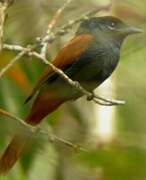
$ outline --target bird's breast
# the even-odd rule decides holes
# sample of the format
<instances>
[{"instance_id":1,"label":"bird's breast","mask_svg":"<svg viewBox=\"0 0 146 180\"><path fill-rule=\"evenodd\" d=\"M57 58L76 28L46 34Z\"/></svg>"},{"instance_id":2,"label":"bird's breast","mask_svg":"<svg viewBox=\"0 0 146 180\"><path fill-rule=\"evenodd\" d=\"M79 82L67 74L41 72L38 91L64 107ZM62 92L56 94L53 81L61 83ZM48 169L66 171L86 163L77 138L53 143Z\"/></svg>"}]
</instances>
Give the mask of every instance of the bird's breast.
<instances>
[{"instance_id":1,"label":"bird's breast","mask_svg":"<svg viewBox=\"0 0 146 180\"><path fill-rule=\"evenodd\" d=\"M90 91L92 91L97 87L106 79L110 76L116 67L119 59L119 55L118 50L112 48L107 50L108 49L100 49L102 48L95 49L91 48L80 56L79 59L64 71L71 79L80 82L81 85L86 89ZM82 94L74 88L73 88L60 78L57 78L53 84L53 88L55 89L55 92L58 88L58 92L64 97L66 97L69 99L73 98L74 99L75 99L81 96Z\"/></svg>"},{"instance_id":2,"label":"bird's breast","mask_svg":"<svg viewBox=\"0 0 146 180\"><path fill-rule=\"evenodd\" d=\"M101 81L103 81L109 77L115 69L119 61L119 53L118 53L111 49L111 50L110 52L106 52L108 53L102 57L102 63L103 61L102 65L102 69L100 73L101 79Z\"/></svg>"}]
</instances>

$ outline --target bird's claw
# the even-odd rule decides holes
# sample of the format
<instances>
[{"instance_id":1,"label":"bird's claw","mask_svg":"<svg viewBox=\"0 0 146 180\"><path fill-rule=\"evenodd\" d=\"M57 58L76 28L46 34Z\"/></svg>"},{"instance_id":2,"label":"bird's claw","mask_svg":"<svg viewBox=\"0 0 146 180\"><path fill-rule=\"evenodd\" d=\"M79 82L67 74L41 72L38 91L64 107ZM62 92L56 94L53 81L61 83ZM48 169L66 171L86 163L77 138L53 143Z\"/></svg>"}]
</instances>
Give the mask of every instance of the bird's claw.
<instances>
[{"instance_id":1,"label":"bird's claw","mask_svg":"<svg viewBox=\"0 0 146 180\"><path fill-rule=\"evenodd\" d=\"M92 100L98 104L100 105L107 106L120 105L124 105L126 102L122 100L119 100L109 99L99 96L96 95L92 92L90 96L87 97L88 102L89 101Z\"/></svg>"}]
</instances>

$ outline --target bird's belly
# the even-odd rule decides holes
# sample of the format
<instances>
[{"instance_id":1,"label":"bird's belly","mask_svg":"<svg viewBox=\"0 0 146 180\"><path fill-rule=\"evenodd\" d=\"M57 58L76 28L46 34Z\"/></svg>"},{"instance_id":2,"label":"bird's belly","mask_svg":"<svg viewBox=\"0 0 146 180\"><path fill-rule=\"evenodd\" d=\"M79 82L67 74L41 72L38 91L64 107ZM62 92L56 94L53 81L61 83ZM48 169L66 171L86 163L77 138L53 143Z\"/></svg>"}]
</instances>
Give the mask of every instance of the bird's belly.
<instances>
[{"instance_id":1,"label":"bird's belly","mask_svg":"<svg viewBox=\"0 0 146 180\"><path fill-rule=\"evenodd\" d=\"M118 62L118 59L116 59L113 61L114 60L110 61L105 60L101 61L97 61L95 60L91 62L91 63L86 66L83 67L79 72L74 75L72 79L80 82L82 86L88 90L92 91L108 78L112 73L116 67Z\"/></svg>"}]
</instances>

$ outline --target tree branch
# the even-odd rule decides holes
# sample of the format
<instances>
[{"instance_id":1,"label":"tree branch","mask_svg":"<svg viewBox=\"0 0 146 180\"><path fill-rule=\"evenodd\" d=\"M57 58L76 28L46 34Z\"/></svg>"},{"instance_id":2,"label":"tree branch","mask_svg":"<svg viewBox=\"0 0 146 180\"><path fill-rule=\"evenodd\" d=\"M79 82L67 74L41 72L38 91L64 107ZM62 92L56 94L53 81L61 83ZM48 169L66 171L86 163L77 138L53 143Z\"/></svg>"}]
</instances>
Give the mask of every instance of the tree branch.
<instances>
[{"instance_id":1,"label":"tree branch","mask_svg":"<svg viewBox=\"0 0 146 180\"><path fill-rule=\"evenodd\" d=\"M69 20L68 23L64 25L58 30L54 33L52 32L48 37L44 39L45 38L37 38L38 41L42 43L46 42L48 43L52 43L58 36L62 36L70 32L68 31L75 25L82 22L83 21L90 18L92 16L99 12L103 11L107 11L110 10L111 6L111 4L107 4L109 5L99 6L86 13L79 18L78 18L75 20Z\"/></svg>"},{"instance_id":2,"label":"tree branch","mask_svg":"<svg viewBox=\"0 0 146 180\"><path fill-rule=\"evenodd\" d=\"M63 6L59 9L58 10L52 20L49 25L45 36L43 37L45 38L40 39L33 45L27 47L23 47L18 45L12 45L4 44L4 49L20 51L20 52L15 58L11 60L9 64L3 68L0 72L0 78L10 67L11 69L12 65L16 63L23 55L27 54L30 56L34 56L41 60L43 62L51 67L53 71L54 71L60 75L64 80L72 86L74 87L82 93L87 96L87 100L93 100L95 103L106 106L119 105L125 104L125 102L123 101L106 99L102 97L100 97L96 95L92 92L89 92L80 85L79 82L76 82L71 79L61 70L56 67L50 62L49 63L44 54L45 53L46 55L46 50L44 49L48 43L52 43L55 39L57 36L61 36L69 32L67 31L72 28L72 26L78 23L83 21L91 16L96 13L102 10L109 10L110 6L111 8L111 3L110 5L98 7L93 10L90 11L81 17L73 21L70 21L59 30L54 33L52 37L52 30L61 14L65 8L71 1L72 0L67 0ZM40 55L38 52L34 51L37 47L40 47L45 50L43 54L41 53Z\"/></svg>"},{"instance_id":3,"label":"tree branch","mask_svg":"<svg viewBox=\"0 0 146 180\"><path fill-rule=\"evenodd\" d=\"M30 51L30 49L22 47L23 46L14 45L16 46L5 44L4 43L4 48L10 50L22 51L23 53L22 55L21 52L15 57L13 61L6 66L0 73L0 77L18 60L19 60L20 55L21 57L25 54L28 53L28 55L33 56L34 56L39 59L44 63L52 68L52 70L59 74L64 80L72 86L74 87L85 95L87 96L87 100L89 101L92 100L96 103L101 105L108 106L117 105L121 105L125 104L125 101L117 100L113 100L101 97L96 95L92 92L89 92L81 86L79 82L72 81L64 72L56 67L44 57L40 54L34 51Z\"/></svg>"},{"instance_id":4,"label":"tree branch","mask_svg":"<svg viewBox=\"0 0 146 180\"><path fill-rule=\"evenodd\" d=\"M26 48L24 49L23 50L19 52L19 54L10 61L0 72L0 78L14 65L17 61L21 59L21 57L22 57L30 50Z\"/></svg>"},{"instance_id":5,"label":"tree branch","mask_svg":"<svg viewBox=\"0 0 146 180\"><path fill-rule=\"evenodd\" d=\"M86 151L88 151L80 146L81 145L75 144L73 143L64 139L59 137L52 133L47 132L49 131L44 130L41 128L37 126L37 127L32 126L26 123L25 122L25 121L20 118L15 116L8 112L0 108L0 114L6 117L11 119L12 120L13 120L18 123L25 129L29 132L32 133L39 133L40 135L44 135L49 138L48 139L48 140L53 143L58 142L59 142L74 149L75 150Z\"/></svg>"},{"instance_id":6,"label":"tree branch","mask_svg":"<svg viewBox=\"0 0 146 180\"><path fill-rule=\"evenodd\" d=\"M12 0L1 0L0 3L0 52L2 50L3 46L3 42L4 28L4 24L6 16L6 11L9 6L12 2Z\"/></svg>"},{"instance_id":7,"label":"tree branch","mask_svg":"<svg viewBox=\"0 0 146 180\"><path fill-rule=\"evenodd\" d=\"M43 44L42 42L41 55L46 58L47 51L48 45L47 39L50 37L53 29L59 19L59 18L65 9L71 2L73 0L66 0L62 7L59 8L53 17L51 21L48 26L46 33L46 34L42 40Z\"/></svg>"}]
</instances>

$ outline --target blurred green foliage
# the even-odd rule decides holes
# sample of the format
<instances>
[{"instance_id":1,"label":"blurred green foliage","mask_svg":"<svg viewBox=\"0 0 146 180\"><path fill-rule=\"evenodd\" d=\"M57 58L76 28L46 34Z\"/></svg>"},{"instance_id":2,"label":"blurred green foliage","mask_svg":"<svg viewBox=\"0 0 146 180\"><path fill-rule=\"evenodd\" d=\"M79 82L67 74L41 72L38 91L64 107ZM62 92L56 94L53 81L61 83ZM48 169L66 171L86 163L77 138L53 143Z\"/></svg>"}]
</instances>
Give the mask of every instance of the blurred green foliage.
<instances>
[{"instance_id":1,"label":"blurred green foliage","mask_svg":"<svg viewBox=\"0 0 146 180\"><path fill-rule=\"evenodd\" d=\"M116 135L115 139L123 144L107 145L100 148L96 148L99 139L94 140L93 148L88 149L86 142L90 139L89 126L92 125L92 121L88 122L84 114L90 114L92 107L91 103L86 104L85 100L80 102L83 108L78 108L77 104L68 105L62 107L57 111L51 114L41 125L45 128L49 128L61 137L77 143L84 143L89 152L77 152L72 150L64 145L49 143L47 137L39 137L35 140L41 143L38 146L36 143L16 165L8 176L1 178L5 180L31 180L36 179L49 180L73 180L71 179L81 180L146 180L146 132L146 123L145 119L146 115L145 105L146 95L146 67L146 45L145 33L142 35L131 37L126 41L121 53L121 61L118 68L114 74L116 87L116 96L126 100L127 104L116 108ZM29 1L15 0L13 5L8 9L8 15L5 26L5 31L4 42L25 45L34 42L36 37L43 35L47 27L49 21L59 7L63 4L64 0L49 0ZM24 100L29 94L38 77L45 67L39 60L24 56L21 60L10 69L0 80L0 107L24 119L30 109L31 103L24 106ZM146 0L141 1L131 0L114 0L112 11L108 14L113 14L121 18L130 23L134 24L146 30L146 14L145 10L146 4ZM74 0L61 16L56 28L57 29L67 21L76 18L98 5L104 2L109 4L109 1L94 0L90 1L78 0ZM4 150L10 139L17 129L15 123L12 121L0 116L0 153ZM53 58L57 52L72 35L75 30L74 28L69 34L62 38L58 38L53 45L49 46L48 59ZM0 55L0 70L17 54L14 52L6 51L2 51ZM108 96L111 93L107 92Z\"/></svg>"}]
</instances>

